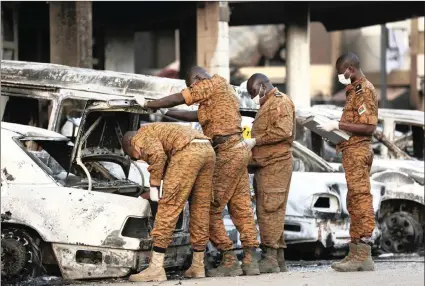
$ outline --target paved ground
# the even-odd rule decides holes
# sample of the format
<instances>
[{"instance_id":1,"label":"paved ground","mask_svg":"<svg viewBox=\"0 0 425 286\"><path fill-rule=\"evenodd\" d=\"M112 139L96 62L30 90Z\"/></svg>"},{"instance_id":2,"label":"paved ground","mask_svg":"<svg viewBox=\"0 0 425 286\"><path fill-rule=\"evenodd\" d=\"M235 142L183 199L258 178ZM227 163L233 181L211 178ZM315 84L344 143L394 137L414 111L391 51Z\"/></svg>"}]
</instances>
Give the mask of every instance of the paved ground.
<instances>
[{"instance_id":1,"label":"paved ground","mask_svg":"<svg viewBox=\"0 0 425 286\"><path fill-rule=\"evenodd\" d=\"M235 286L239 285L248 286L329 286L405 286L424 286L424 257L417 254L398 255L386 254L379 257L374 257L376 267L376 271L372 272L338 273L334 271L330 268L331 260L309 261L287 261L289 273L269 274L246 277L246 276L223 278L210 278L187 280L181 278L181 271L172 271L167 273L169 281L161 283L130 283L125 279L109 279L85 281L65 281L58 277L44 276L19 283L18 286L41 286L68 285L83 286L104 284L106 286L120 286L135 285L158 286L172 286L176 285L189 286Z\"/></svg>"},{"instance_id":2,"label":"paved ground","mask_svg":"<svg viewBox=\"0 0 425 286\"><path fill-rule=\"evenodd\" d=\"M151 286L157 285L164 286L172 286L176 285L189 286L217 286L215 285L230 286L242 285L251 286L270 286L277 285L281 286L285 285L296 286L356 286L375 286L379 285L392 286L424 286L424 257L393 257L389 259L379 259L376 263L376 272L339 273L334 271L329 266L332 261L298 262L290 262L288 266L290 272L286 273L274 274L246 277L213 278L195 279L189 280L175 279L160 283L141 283L142 285ZM102 281L108 285L113 285L122 286L135 284L124 281L110 281ZM84 283L84 285L98 285L99 281L95 283Z\"/></svg>"}]
</instances>

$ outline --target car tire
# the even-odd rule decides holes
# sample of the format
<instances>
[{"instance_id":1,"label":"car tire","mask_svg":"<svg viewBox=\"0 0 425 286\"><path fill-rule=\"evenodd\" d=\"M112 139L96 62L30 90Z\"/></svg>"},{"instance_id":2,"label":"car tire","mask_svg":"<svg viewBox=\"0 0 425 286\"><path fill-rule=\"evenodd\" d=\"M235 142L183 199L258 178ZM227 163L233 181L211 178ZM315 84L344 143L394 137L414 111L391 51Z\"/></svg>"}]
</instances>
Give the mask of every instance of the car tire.
<instances>
[{"instance_id":1,"label":"car tire","mask_svg":"<svg viewBox=\"0 0 425 286\"><path fill-rule=\"evenodd\" d=\"M192 263L193 253L190 253L190 254L186 256L184 261L181 267L181 270L185 271L186 270L190 267Z\"/></svg>"},{"instance_id":2,"label":"car tire","mask_svg":"<svg viewBox=\"0 0 425 286\"><path fill-rule=\"evenodd\" d=\"M40 275L42 271L41 255L38 243L37 244L38 238L35 238L22 229L6 227L2 226L1 235L1 282L14 283L36 277Z\"/></svg>"},{"instance_id":3,"label":"car tire","mask_svg":"<svg viewBox=\"0 0 425 286\"><path fill-rule=\"evenodd\" d=\"M419 223L410 213L404 212L398 212L387 215L383 220L381 226L381 238L380 245L382 250L391 253L396 253L415 252L423 243L423 228Z\"/></svg>"},{"instance_id":4,"label":"car tire","mask_svg":"<svg viewBox=\"0 0 425 286\"><path fill-rule=\"evenodd\" d=\"M220 262L217 253L211 250L211 248L207 245L205 253L204 262L206 269L211 269L216 268L219 264Z\"/></svg>"}]
</instances>

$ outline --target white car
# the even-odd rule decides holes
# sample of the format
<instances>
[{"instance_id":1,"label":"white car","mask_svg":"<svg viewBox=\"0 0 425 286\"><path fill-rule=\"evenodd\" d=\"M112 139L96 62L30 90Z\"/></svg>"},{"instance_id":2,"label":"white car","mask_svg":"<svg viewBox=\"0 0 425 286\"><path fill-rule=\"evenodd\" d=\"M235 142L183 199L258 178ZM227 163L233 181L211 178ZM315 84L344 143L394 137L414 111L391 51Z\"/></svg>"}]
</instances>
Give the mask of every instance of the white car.
<instances>
[{"instance_id":1,"label":"white car","mask_svg":"<svg viewBox=\"0 0 425 286\"><path fill-rule=\"evenodd\" d=\"M83 145L83 140L74 149L68 138L55 132L35 127L1 122L1 185L2 281L14 282L38 275L42 269L54 265L58 266L64 279L79 279L113 277L121 277L142 269L148 265L151 246L150 231L154 222L149 201L139 197L143 190L141 185L126 178L130 164L126 164L124 157L103 151L103 153L85 152L78 159L91 175L91 180L83 176L84 171L79 170L74 160L69 161L72 151ZM172 245L167 252L166 267L182 266L190 252L187 215L186 208L176 228ZM101 164L114 164L115 175ZM134 176L142 169L133 166ZM121 172L117 172L117 166L121 166ZM30 149L28 142L33 143Z\"/></svg>"}]
</instances>

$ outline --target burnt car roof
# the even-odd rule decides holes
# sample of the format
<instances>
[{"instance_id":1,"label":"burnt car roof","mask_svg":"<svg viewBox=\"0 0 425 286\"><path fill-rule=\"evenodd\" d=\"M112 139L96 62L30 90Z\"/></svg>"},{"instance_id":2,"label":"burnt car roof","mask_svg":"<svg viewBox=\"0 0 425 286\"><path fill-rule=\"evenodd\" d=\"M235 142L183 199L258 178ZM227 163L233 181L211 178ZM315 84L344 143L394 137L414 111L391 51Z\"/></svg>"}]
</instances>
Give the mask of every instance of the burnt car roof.
<instances>
[{"instance_id":1,"label":"burnt car roof","mask_svg":"<svg viewBox=\"0 0 425 286\"><path fill-rule=\"evenodd\" d=\"M181 80L136 74L79 68L55 64L18 61L1 60L1 85L9 87L26 87L47 90L68 89L89 92L93 94L104 94L117 96L132 97L141 95L149 99L157 99L175 93L181 92L186 86L185 81ZM235 90L239 97L250 98L247 91L234 86ZM246 107L241 100L241 110L253 111L258 109Z\"/></svg>"},{"instance_id":2,"label":"burnt car roof","mask_svg":"<svg viewBox=\"0 0 425 286\"><path fill-rule=\"evenodd\" d=\"M132 96L141 94L150 98L157 98L177 92L186 87L184 81L178 80L161 78L136 74L131 74L108 71L103 71L46 63L1 60L1 84L27 85L28 86L49 88L62 88L92 92L118 95L125 96Z\"/></svg>"}]
</instances>

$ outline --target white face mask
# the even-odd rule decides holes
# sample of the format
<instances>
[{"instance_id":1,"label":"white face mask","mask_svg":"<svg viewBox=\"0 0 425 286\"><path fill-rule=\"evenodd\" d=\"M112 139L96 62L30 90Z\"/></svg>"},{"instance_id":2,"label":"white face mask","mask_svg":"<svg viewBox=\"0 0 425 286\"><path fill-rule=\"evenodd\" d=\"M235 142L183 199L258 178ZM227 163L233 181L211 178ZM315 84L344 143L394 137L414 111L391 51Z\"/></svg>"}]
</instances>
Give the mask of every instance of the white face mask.
<instances>
[{"instance_id":1,"label":"white face mask","mask_svg":"<svg viewBox=\"0 0 425 286\"><path fill-rule=\"evenodd\" d=\"M349 78L345 78L344 74L338 74L338 78L340 83L344 85L348 85L351 84L351 74L350 74Z\"/></svg>"},{"instance_id":2,"label":"white face mask","mask_svg":"<svg viewBox=\"0 0 425 286\"><path fill-rule=\"evenodd\" d=\"M262 87L261 85L260 88L260 89L258 94L252 99L257 106L261 105L260 104L260 94Z\"/></svg>"}]
</instances>

